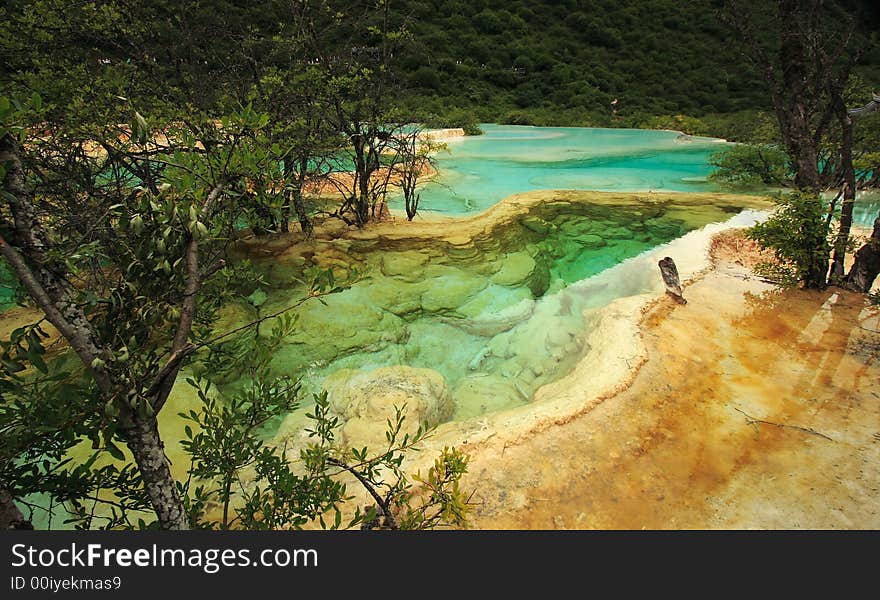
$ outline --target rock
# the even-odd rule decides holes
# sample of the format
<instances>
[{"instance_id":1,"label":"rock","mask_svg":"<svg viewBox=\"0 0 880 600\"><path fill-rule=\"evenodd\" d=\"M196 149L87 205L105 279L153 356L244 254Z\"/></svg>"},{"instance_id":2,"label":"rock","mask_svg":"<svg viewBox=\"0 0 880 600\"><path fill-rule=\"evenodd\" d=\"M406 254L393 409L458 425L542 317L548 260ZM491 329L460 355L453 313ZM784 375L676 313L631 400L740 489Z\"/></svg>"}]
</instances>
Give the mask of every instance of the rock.
<instances>
[{"instance_id":1,"label":"rock","mask_svg":"<svg viewBox=\"0 0 880 600\"><path fill-rule=\"evenodd\" d=\"M573 218L564 221L559 227L560 231L565 235L575 237L591 233L597 230L598 225L589 220L582 218Z\"/></svg>"},{"instance_id":2,"label":"rock","mask_svg":"<svg viewBox=\"0 0 880 600\"><path fill-rule=\"evenodd\" d=\"M534 310L535 302L531 297L524 297L515 303L502 309L489 312L482 312L476 316L471 318L448 320L449 323L471 333L486 337L493 336L510 329L519 323L529 318ZM465 311L471 303L464 307ZM528 294L527 290L522 292ZM473 301L479 300L479 297Z\"/></svg>"},{"instance_id":3,"label":"rock","mask_svg":"<svg viewBox=\"0 0 880 600\"><path fill-rule=\"evenodd\" d=\"M390 252L382 255L381 262L381 270L384 275L391 277L400 277L408 281L416 281L421 279L423 275L423 267L428 261L428 256L419 252Z\"/></svg>"},{"instance_id":4,"label":"rock","mask_svg":"<svg viewBox=\"0 0 880 600\"><path fill-rule=\"evenodd\" d=\"M461 379L454 389L452 395L455 400L455 420L462 420L488 413L522 405L528 401L527 391L513 379L497 375L475 374Z\"/></svg>"},{"instance_id":5,"label":"rock","mask_svg":"<svg viewBox=\"0 0 880 600\"><path fill-rule=\"evenodd\" d=\"M520 220L521 225L527 229L533 232L541 235L545 235L556 229L554 225L539 217L526 217Z\"/></svg>"},{"instance_id":6,"label":"rock","mask_svg":"<svg viewBox=\"0 0 880 600\"><path fill-rule=\"evenodd\" d=\"M450 245L455 246L468 246L472 245L472 238L467 235L462 234L460 235L455 235L447 236L445 239Z\"/></svg>"},{"instance_id":7,"label":"rock","mask_svg":"<svg viewBox=\"0 0 880 600\"><path fill-rule=\"evenodd\" d=\"M487 315L500 312L524 299L531 299L532 295L528 289L523 287L514 288L490 284L456 310L457 315L473 319L479 319Z\"/></svg>"},{"instance_id":8,"label":"rock","mask_svg":"<svg viewBox=\"0 0 880 600\"><path fill-rule=\"evenodd\" d=\"M499 285L510 286L518 285L530 278L534 273L536 266L535 260L526 252L516 252L506 256L499 271L491 277L492 282Z\"/></svg>"},{"instance_id":9,"label":"rock","mask_svg":"<svg viewBox=\"0 0 880 600\"><path fill-rule=\"evenodd\" d=\"M586 234L576 238L577 243L584 247L589 248L600 248L606 246L607 242L601 236L593 234Z\"/></svg>"},{"instance_id":10,"label":"rock","mask_svg":"<svg viewBox=\"0 0 880 600\"><path fill-rule=\"evenodd\" d=\"M499 366L499 371L503 377L512 378L520 377L524 370L523 365L515 358L507 360Z\"/></svg>"},{"instance_id":11,"label":"rock","mask_svg":"<svg viewBox=\"0 0 880 600\"><path fill-rule=\"evenodd\" d=\"M449 244L446 248L445 254L452 259L464 260L476 258L480 255L480 251L476 246L471 244L459 246Z\"/></svg>"},{"instance_id":12,"label":"rock","mask_svg":"<svg viewBox=\"0 0 880 600\"><path fill-rule=\"evenodd\" d=\"M528 286L534 298L540 298L545 294L550 286L551 278L550 266L548 261L540 260L536 262L536 267L531 277L528 282Z\"/></svg>"},{"instance_id":13,"label":"rock","mask_svg":"<svg viewBox=\"0 0 880 600\"><path fill-rule=\"evenodd\" d=\"M424 276L429 279L430 285L423 294L421 300L421 307L428 312L440 312L457 309L488 285L488 281L483 277L461 270L449 267L436 266L427 268Z\"/></svg>"},{"instance_id":14,"label":"rock","mask_svg":"<svg viewBox=\"0 0 880 600\"><path fill-rule=\"evenodd\" d=\"M573 337L572 333L561 328L554 328L547 333L546 342L548 348L556 346L564 347L572 341Z\"/></svg>"},{"instance_id":15,"label":"rock","mask_svg":"<svg viewBox=\"0 0 880 600\"><path fill-rule=\"evenodd\" d=\"M493 356L504 358L508 358L514 355L514 353L510 348L511 332L504 332L504 333L497 335L491 339L488 345Z\"/></svg>"},{"instance_id":16,"label":"rock","mask_svg":"<svg viewBox=\"0 0 880 600\"><path fill-rule=\"evenodd\" d=\"M633 239L633 232L625 227L618 227L614 226L616 227L611 227L602 232L603 237L607 239L624 240Z\"/></svg>"},{"instance_id":17,"label":"rock","mask_svg":"<svg viewBox=\"0 0 880 600\"><path fill-rule=\"evenodd\" d=\"M483 363L486 358L490 353L490 347L485 347L480 350L468 364L468 369L473 371L478 369Z\"/></svg>"},{"instance_id":18,"label":"rock","mask_svg":"<svg viewBox=\"0 0 880 600\"><path fill-rule=\"evenodd\" d=\"M416 315L422 310L421 301L422 286L413 286L415 289L404 288L385 285L387 286L373 286L371 290L371 297L377 305L399 317L406 318Z\"/></svg>"},{"instance_id":19,"label":"rock","mask_svg":"<svg viewBox=\"0 0 880 600\"><path fill-rule=\"evenodd\" d=\"M385 434L387 427L386 421L395 417L395 407L405 407L406 417L403 432L413 434L423 422L433 426L448 420L455 410L443 377L435 370L403 366L391 366L368 371L343 369L332 374L324 381L324 389L328 394L331 410L341 421L340 442L350 447L367 447L375 451L387 444Z\"/></svg>"},{"instance_id":20,"label":"rock","mask_svg":"<svg viewBox=\"0 0 880 600\"><path fill-rule=\"evenodd\" d=\"M364 281L362 293L370 304L401 317L407 317L421 311L421 296L429 286L429 282L423 281L411 282L399 277L391 278L385 278L377 275Z\"/></svg>"},{"instance_id":21,"label":"rock","mask_svg":"<svg viewBox=\"0 0 880 600\"><path fill-rule=\"evenodd\" d=\"M364 287L359 287L323 297L324 304L314 300L305 303L297 312L299 319L289 344L284 344L273 357L273 365L281 372L287 373L294 372L303 364L329 361L352 351L392 339L401 339L406 333L403 320L391 313L384 311L373 303Z\"/></svg>"},{"instance_id":22,"label":"rock","mask_svg":"<svg viewBox=\"0 0 880 600\"><path fill-rule=\"evenodd\" d=\"M683 297L681 283L677 268L673 259L669 257L665 257L658 262L662 278L666 287L667 294L681 304L686 304L687 302Z\"/></svg>"}]
</instances>

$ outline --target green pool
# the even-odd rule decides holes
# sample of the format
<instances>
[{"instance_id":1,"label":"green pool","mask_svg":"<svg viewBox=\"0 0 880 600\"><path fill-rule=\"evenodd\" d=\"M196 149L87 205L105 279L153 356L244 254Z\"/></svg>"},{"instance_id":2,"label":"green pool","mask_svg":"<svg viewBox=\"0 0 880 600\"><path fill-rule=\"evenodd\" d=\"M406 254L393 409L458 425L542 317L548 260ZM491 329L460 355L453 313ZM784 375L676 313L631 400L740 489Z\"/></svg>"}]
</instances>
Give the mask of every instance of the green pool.
<instances>
[{"instance_id":1,"label":"green pool","mask_svg":"<svg viewBox=\"0 0 880 600\"><path fill-rule=\"evenodd\" d=\"M349 289L326 298L326 306L314 301L299 310L298 330L275 358L276 370L301 375L307 392L320 390L326 378L341 369L369 370L397 364L430 369L441 375L454 403L453 419L463 419L529 402L537 388L566 374L585 351L584 344L589 328L583 316L584 309L602 306L616 298L643 292L657 279L656 265L633 261L641 254L708 224L726 221L741 211L736 204L656 202L629 199L603 204L571 200L580 194L571 191L532 209L529 213L493 228L492 233L461 244L425 239L342 239L317 242L305 253L302 247L256 262L269 283L269 299L264 310L269 313L289 305L305 291L295 282L304 266L314 264L339 270L356 269L363 278Z\"/></svg>"}]
</instances>

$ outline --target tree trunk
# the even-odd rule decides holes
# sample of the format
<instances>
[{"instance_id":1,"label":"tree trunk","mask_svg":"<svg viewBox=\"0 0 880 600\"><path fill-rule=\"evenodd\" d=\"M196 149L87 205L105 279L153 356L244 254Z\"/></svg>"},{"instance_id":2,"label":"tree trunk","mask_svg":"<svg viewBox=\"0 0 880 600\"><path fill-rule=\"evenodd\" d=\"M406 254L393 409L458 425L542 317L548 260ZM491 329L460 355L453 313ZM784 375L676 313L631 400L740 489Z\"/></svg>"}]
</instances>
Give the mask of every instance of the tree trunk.
<instances>
[{"instance_id":1,"label":"tree trunk","mask_svg":"<svg viewBox=\"0 0 880 600\"><path fill-rule=\"evenodd\" d=\"M827 287L828 258L816 258L811 266L808 270L804 280L804 285L805 289L810 289L821 290Z\"/></svg>"},{"instance_id":2,"label":"tree trunk","mask_svg":"<svg viewBox=\"0 0 880 600\"><path fill-rule=\"evenodd\" d=\"M289 222L291 214L291 210L295 213L300 224L303 234L308 238L312 237L313 229L313 225L304 207L302 191L305 184L308 165L308 159L304 158L299 161L299 172L294 172L292 165L288 168L288 162L285 162L285 181L289 188L288 199L288 204L285 208L284 213L284 218L282 224L282 232L289 232Z\"/></svg>"},{"instance_id":3,"label":"tree trunk","mask_svg":"<svg viewBox=\"0 0 880 600\"><path fill-rule=\"evenodd\" d=\"M185 530L189 529L189 522L181 499L178 493L176 483L171 474L167 457L164 452L164 446L159 434L156 418L143 419L135 417L133 426L124 432L128 447L132 453L141 473L145 489L159 521L162 529Z\"/></svg>"},{"instance_id":4,"label":"tree trunk","mask_svg":"<svg viewBox=\"0 0 880 600\"><path fill-rule=\"evenodd\" d=\"M844 282L843 287L850 290L863 293L869 292L880 270L880 216L878 216L874 223L872 234L868 242L859 249L855 255L855 261Z\"/></svg>"},{"instance_id":5,"label":"tree trunk","mask_svg":"<svg viewBox=\"0 0 880 600\"><path fill-rule=\"evenodd\" d=\"M818 166L818 153L811 142L799 142L795 149L796 157L797 172L795 178L795 184L798 189L818 194L821 188L820 177ZM799 145L802 143L806 145Z\"/></svg>"},{"instance_id":6,"label":"tree trunk","mask_svg":"<svg viewBox=\"0 0 880 600\"><path fill-rule=\"evenodd\" d=\"M782 135L789 155L792 159L796 169L794 183L798 189L814 195L818 198L821 190L818 144L812 128L811 117L815 111L808 105L804 87L809 69L806 49L803 44L802 34L793 19L785 20L785 14L797 9L798 2L791 0L780 2L779 6L784 25L780 55L782 66L782 88L776 91L774 104ZM824 236L812 250L814 257L804 279L806 289L825 289L827 282L829 261Z\"/></svg>"},{"instance_id":7,"label":"tree trunk","mask_svg":"<svg viewBox=\"0 0 880 600\"><path fill-rule=\"evenodd\" d=\"M855 174L853 164L852 148L853 138L853 123L840 99L841 104L838 110L842 133L840 152L844 189L841 208L840 227L834 244L833 257L829 278L833 284L839 283L844 277L844 265L846 250L851 228L856 191Z\"/></svg>"},{"instance_id":8,"label":"tree trunk","mask_svg":"<svg viewBox=\"0 0 880 600\"><path fill-rule=\"evenodd\" d=\"M33 525L24 516L14 501L13 497L6 489L0 488L0 530L19 529L33 529Z\"/></svg>"},{"instance_id":9,"label":"tree trunk","mask_svg":"<svg viewBox=\"0 0 880 600\"><path fill-rule=\"evenodd\" d=\"M819 194L821 188L820 177L818 167L818 154L817 149L803 123L799 122L788 126L799 132L795 134L790 132L789 142L790 152L796 157L797 171L795 182L797 188L815 196L817 202L822 200ZM806 289L826 289L829 265L827 245L827 228L824 235L818 236L811 248L812 252L811 263L804 278L804 285Z\"/></svg>"},{"instance_id":10,"label":"tree trunk","mask_svg":"<svg viewBox=\"0 0 880 600\"><path fill-rule=\"evenodd\" d=\"M303 233L307 238L311 238L313 233L313 225L306 211L302 198L302 187L298 187L291 191L291 203L296 214Z\"/></svg>"},{"instance_id":11,"label":"tree trunk","mask_svg":"<svg viewBox=\"0 0 880 600\"><path fill-rule=\"evenodd\" d=\"M367 151L365 142L363 140L363 135L358 134L354 140L354 148L355 168L353 186L353 191L354 195L356 224L360 228L364 227L369 219L370 202L369 201L369 180L370 174L368 168L368 161L365 155Z\"/></svg>"}]
</instances>

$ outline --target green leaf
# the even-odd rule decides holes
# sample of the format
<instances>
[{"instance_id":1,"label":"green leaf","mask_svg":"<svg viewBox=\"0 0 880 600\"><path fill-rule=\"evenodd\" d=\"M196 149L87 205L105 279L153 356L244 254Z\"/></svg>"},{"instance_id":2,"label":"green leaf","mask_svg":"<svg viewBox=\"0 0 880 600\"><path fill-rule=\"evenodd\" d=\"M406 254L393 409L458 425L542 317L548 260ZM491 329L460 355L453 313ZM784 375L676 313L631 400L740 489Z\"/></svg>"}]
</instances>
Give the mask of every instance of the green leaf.
<instances>
[{"instance_id":1,"label":"green leaf","mask_svg":"<svg viewBox=\"0 0 880 600\"><path fill-rule=\"evenodd\" d=\"M132 136L138 143L146 143L149 136L149 127L144 117L139 112L135 111L134 116L134 120L132 123Z\"/></svg>"},{"instance_id":2,"label":"green leaf","mask_svg":"<svg viewBox=\"0 0 880 600\"><path fill-rule=\"evenodd\" d=\"M266 293L261 288L257 288L254 292L247 297L247 301L253 306L257 308L261 306L267 301L268 297Z\"/></svg>"},{"instance_id":3,"label":"green leaf","mask_svg":"<svg viewBox=\"0 0 880 600\"><path fill-rule=\"evenodd\" d=\"M105 444L105 449L116 459L121 461L125 459L124 453L112 442L106 439Z\"/></svg>"},{"instance_id":4,"label":"green leaf","mask_svg":"<svg viewBox=\"0 0 880 600\"><path fill-rule=\"evenodd\" d=\"M8 373L16 373L24 370L25 368L22 364L12 359L7 357L3 357L2 361Z\"/></svg>"},{"instance_id":5,"label":"green leaf","mask_svg":"<svg viewBox=\"0 0 880 600\"><path fill-rule=\"evenodd\" d=\"M105 415L111 418L116 418L119 414L119 409L114 401L111 399L106 403L104 407L104 411Z\"/></svg>"},{"instance_id":6,"label":"green leaf","mask_svg":"<svg viewBox=\"0 0 880 600\"><path fill-rule=\"evenodd\" d=\"M37 369L44 374L48 374L48 368L42 357L35 353L29 355L30 360Z\"/></svg>"}]
</instances>

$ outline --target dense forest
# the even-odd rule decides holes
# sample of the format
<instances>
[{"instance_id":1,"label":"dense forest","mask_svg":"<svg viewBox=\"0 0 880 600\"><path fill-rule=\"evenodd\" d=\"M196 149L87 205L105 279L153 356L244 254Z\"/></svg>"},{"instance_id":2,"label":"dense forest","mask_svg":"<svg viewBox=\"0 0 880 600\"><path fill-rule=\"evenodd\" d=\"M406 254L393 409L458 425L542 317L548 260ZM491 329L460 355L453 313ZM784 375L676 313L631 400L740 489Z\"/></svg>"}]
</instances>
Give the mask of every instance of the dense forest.
<instances>
[{"instance_id":1,"label":"dense forest","mask_svg":"<svg viewBox=\"0 0 880 600\"><path fill-rule=\"evenodd\" d=\"M710 114L770 109L766 87L752 63L744 59L734 32L719 18L723 3L709 0L678 2L671 0L576 0L539 2L487 0L435 0L431 2L400 2L398 11L409 16L414 40L399 64L413 95L413 106L461 119L469 113L478 121L520 124L624 126L650 125L650 117L666 115L704 116ZM874 2L856 2L863 29L876 39L880 13ZM860 73L869 81L880 82L880 47L875 43L862 59Z\"/></svg>"},{"instance_id":2,"label":"dense forest","mask_svg":"<svg viewBox=\"0 0 880 600\"><path fill-rule=\"evenodd\" d=\"M82 70L90 62L111 59L150 66L167 99L177 90L181 100L207 107L225 95L239 96L273 61L274 43L288 35L299 14L316 13L311 4L324 6L327 20L334 11L354 19L346 28L316 21L314 33L321 37L322 52L351 53L376 43L376 31L384 26L398 32L389 66L394 70L400 101L411 115L433 126L470 125L479 122L543 125L677 127L697 133L737 135L729 115L741 113L746 121L756 112L770 110L766 85L752 62L746 59L733 29L722 18L725 3L714 0L679 2L672 0L576 0L537 2L488 0L389 1L382 11L366 11L355 2L289 3L273 0L254 7L227 0L210 3L210 8L198 3L91 3L72 15L50 2L36 5L16 0L0 9L7 27L0 74L4 80L33 64L34 56L54 56L54 70ZM858 34L868 40L856 71L867 83L880 84L879 10L874 2L854 1L843 3L857 18ZM688 117L704 118L702 123L689 122ZM302 53L300 61L317 59Z\"/></svg>"}]
</instances>

